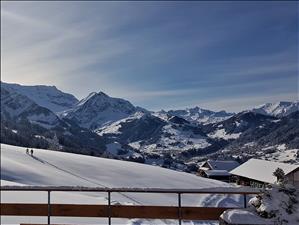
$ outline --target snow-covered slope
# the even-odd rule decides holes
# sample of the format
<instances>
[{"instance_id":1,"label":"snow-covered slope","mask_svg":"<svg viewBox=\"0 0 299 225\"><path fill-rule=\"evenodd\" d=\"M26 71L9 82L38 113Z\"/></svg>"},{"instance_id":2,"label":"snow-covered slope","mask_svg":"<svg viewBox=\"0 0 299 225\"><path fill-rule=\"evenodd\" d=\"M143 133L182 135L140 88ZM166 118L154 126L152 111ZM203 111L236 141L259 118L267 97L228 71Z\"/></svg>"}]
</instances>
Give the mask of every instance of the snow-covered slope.
<instances>
[{"instance_id":1,"label":"snow-covered slope","mask_svg":"<svg viewBox=\"0 0 299 225\"><path fill-rule=\"evenodd\" d=\"M105 124L109 124L116 121L126 117L136 112L137 108L133 106L130 102L119 98L113 98L109 96L102 92L97 93L93 92L76 104L73 108L62 113L62 117L70 119L74 121L84 128L88 128L93 130L102 126Z\"/></svg>"},{"instance_id":2,"label":"snow-covered slope","mask_svg":"<svg viewBox=\"0 0 299 225\"><path fill-rule=\"evenodd\" d=\"M210 110L204 109L197 107L193 107L195 108L188 108L184 110L169 110L167 113L173 116L177 116L185 119L190 122L204 123L205 124L219 122L224 120L227 119L233 115L233 113L229 113L225 111L223 111L215 112ZM162 113L166 111L160 111L160 114L164 114Z\"/></svg>"},{"instance_id":3,"label":"snow-covered slope","mask_svg":"<svg viewBox=\"0 0 299 225\"><path fill-rule=\"evenodd\" d=\"M174 150L181 151L193 148L203 148L209 145L206 141L206 136L200 129L198 126L191 124L187 121L179 117L173 116L162 119L150 113L137 112L137 113L97 130L97 133L101 136L109 137L115 140L119 140L120 143L128 143L142 141L144 145L153 144L157 145L155 149Z\"/></svg>"},{"instance_id":4,"label":"snow-covered slope","mask_svg":"<svg viewBox=\"0 0 299 225\"><path fill-rule=\"evenodd\" d=\"M78 186L115 187L166 188L204 188L229 187L228 184L213 180L208 179L185 173L170 170L158 167L135 163L66 153L38 149L34 149L34 155L31 156L25 153L25 148L1 144L1 169L2 185L47 185ZM112 193L113 204L120 203L132 204L177 205L177 196L173 195L157 194L130 194ZM182 198L185 205L206 205L211 204L225 206L229 206L238 205L240 200L239 196L233 196L229 197L216 195L212 198L205 196L186 195ZM98 204L102 202L106 202L106 198L105 194L84 194L52 193L53 198L52 202L60 202L68 203L72 202L91 203ZM31 194L13 193L1 192L1 198L2 202L26 201L35 202L42 202L46 199L37 193ZM157 221L152 224L173 224L174 221ZM8 221L7 223L16 223L15 220L3 217L3 222ZM118 224L135 224L134 221L129 222L124 220ZM144 220L140 220L140 224L149 224ZM86 218L83 223L91 223ZM60 223L64 220L60 219Z\"/></svg>"},{"instance_id":5,"label":"snow-covered slope","mask_svg":"<svg viewBox=\"0 0 299 225\"><path fill-rule=\"evenodd\" d=\"M65 110L75 105L78 101L73 95L66 93L63 92L59 90L54 86L37 85L33 86L28 86L16 84L13 84L1 82L1 87L5 88L5 89L14 91L27 97L33 101L37 104L52 111L53 112L57 113Z\"/></svg>"},{"instance_id":6,"label":"snow-covered slope","mask_svg":"<svg viewBox=\"0 0 299 225\"><path fill-rule=\"evenodd\" d=\"M34 149L34 155L32 156L26 154L25 148L1 144L1 171L2 179L29 185L52 185L57 186L61 185L68 186L68 185L117 187L138 187L142 188L146 187L165 188L195 188L224 187L229 185L218 181L203 178L193 175L153 166L130 162L80 155L40 149Z\"/></svg>"},{"instance_id":7,"label":"snow-covered slope","mask_svg":"<svg viewBox=\"0 0 299 225\"><path fill-rule=\"evenodd\" d=\"M294 112L284 117L277 119L276 117L255 113L250 111L240 113L225 121L218 123L204 126L204 131L208 133L209 136L228 140L227 144L212 157L221 158L228 156L232 156L235 158L246 160L253 157L263 159L270 159L274 161L287 162L287 163L296 164L299 162L299 138L299 111Z\"/></svg>"},{"instance_id":8,"label":"snow-covered slope","mask_svg":"<svg viewBox=\"0 0 299 225\"><path fill-rule=\"evenodd\" d=\"M271 103L267 103L260 106L256 107L251 111L262 114L267 115L273 116L280 117L286 116L296 111L299 111L299 102L293 102L279 101L281 102Z\"/></svg>"},{"instance_id":9,"label":"snow-covered slope","mask_svg":"<svg viewBox=\"0 0 299 225\"><path fill-rule=\"evenodd\" d=\"M213 124L209 124L204 127L205 132L212 138L221 138L227 140L232 139L238 139L244 132L249 130L253 132L260 128L265 126L270 123L271 123L277 119L275 117L260 114L248 111L244 111L244 112L239 113L224 121Z\"/></svg>"},{"instance_id":10,"label":"snow-covered slope","mask_svg":"<svg viewBox=\"0 0 299 225\"><path fill-rule=\"evenodd\" d=\"M138 112L128 117L101 128L96 131L98 134L106 139L108 144L107 147L108 151L115 157L129 159L134 152L141 154L142 159L138 159L139 162L143 162L151 164L156 164L167 167L175 167L182 163L176 162L183 159L181 153L188 151L200 150L211 146L207 136L202 131L200 127L196 124L192 124L184 119L176 116L169 116L162 119L161 117L157 117L156 114Z\"/></svg>"}]
</instances>

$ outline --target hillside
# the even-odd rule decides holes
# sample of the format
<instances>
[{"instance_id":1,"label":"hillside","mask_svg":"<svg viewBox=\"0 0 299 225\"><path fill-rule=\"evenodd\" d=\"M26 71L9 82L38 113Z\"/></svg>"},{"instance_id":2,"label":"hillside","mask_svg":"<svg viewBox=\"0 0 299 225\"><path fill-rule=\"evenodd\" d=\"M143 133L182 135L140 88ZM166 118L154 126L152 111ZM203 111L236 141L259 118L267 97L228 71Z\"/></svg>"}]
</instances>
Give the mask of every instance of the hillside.
<instances>
[{"instance_id":1,"label":"hillside","mask_svg":"<svg viewBox=\"0 0 299 225\"><path fill-rule=\"evenodd\" d=\"M229 155L243 160L249 159L253 157L257 158L289 163L294 164L299 164L299 111L295 111L287 116L278 119L274 117L250 112L250 118L255 117L255 123L250 123L243 118L241 123L235 118L229 123L217 125L234 133L238 128L239 133L239 137L233 140L222 149L214 154L209 155L209 157L218 158L225 158ZM236 124L242 124L237 127ZM247 113L246 117L249 118Z\"/></svg>"},{"instance_id":2,"label":"hillside","mask_svg":"<svg viewBox=\"0 0 299 225\"><path fill-rule=\"evenodd\" d=\"M52 86L39 85L33 86L26 86L1 82L1 139L2 143L28 147L42 148L131 161L155 165L182 171L193 172L197 170L198 164L208 158L223 159L236 159L240 161L244 161L253 156L285 162L299 163L298 151L299 147L298 130L299 125L298 102L284 102L270 103L237 113L228 113L222 110L217 112L197 107L189 108L182 110L175 110L152 112L134 105L125 99L112 97L100 91L91 93L86 97L79 101L70 94L65 93Z\"/></svg>"},{"instance_id":3,"label":"hillside","mask_svg":"<svg viewBox=\"0 0 299 225\"><path fill-rule=\"evenodd\" d=\"M131 187L150 188L200 188L229 187L228 184L217 181L199 177L194 175L153 166L129 162L59 152L38 149L34 149L34 156L26 155L26 148L1 144L1 185L48 185L104 187ZM173 205L177 204L177 197L172 195L156 194L113 194L113 204L152 204L156 205L167 204ZM213 199L208 196L197 196L190 195L182 197L184 204L193 205L202 205L235 206L239 204L240 200L238 196L232 196L228 197L215 195ZM106 195L90 193L88 194L57 193L53 199L54 202L66 202L95 203L106 202ZM3 202L22 202L26 201L33 202L44 202L46 198L43 194L3 193L1 195ZM16 219L3 217L3 223L16 223ZM155 224L173 224L173 221L160 221ZM136 224L133 222L123 221L119 224ZM92 223L97 220L85 220L84 223ZM67 222L62 219L55 219L56 222ZM31 218L30 221L40 222L40 220ZM137 224L147 224L145 220Z\"/></svg>"}]
</instances>

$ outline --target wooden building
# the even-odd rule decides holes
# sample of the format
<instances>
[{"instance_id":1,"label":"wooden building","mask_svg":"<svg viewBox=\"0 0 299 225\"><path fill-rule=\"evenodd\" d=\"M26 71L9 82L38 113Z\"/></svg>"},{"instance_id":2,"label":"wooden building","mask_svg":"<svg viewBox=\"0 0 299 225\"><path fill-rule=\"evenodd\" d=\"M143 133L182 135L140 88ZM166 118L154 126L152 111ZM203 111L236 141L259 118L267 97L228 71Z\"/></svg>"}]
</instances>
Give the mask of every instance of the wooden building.
<instances>
[{"instance_id":1,"label":"wooden building","mask_svg":"<svg viewBox=\"0 0 299 225\"><path fill-rule=\"evenodd\" d=\"M207 160L206 162L202 164L203 165L199 168L198 175L200 176L223 181L229 182L231 176L230 171L239 166L239 163L235 161L213 160Z\"/></svg>"},{"instance_id":2,"label":"wooden building","mask_svg":"<svg viewBox=\"0 0 299 225\"><path fill-rule=\"evenodd\" d=\"M297 188L299 188L299 165L295 165L264 160L256 159L251 159L241 165L230 172L232 175L236 177L237 183L246 186L258 187L262 187L266 184L272 184L276 182L276 177L272 174L277 168L281 168L284 172L289 183L293 185Z\"/></svg>"}]
</instances>

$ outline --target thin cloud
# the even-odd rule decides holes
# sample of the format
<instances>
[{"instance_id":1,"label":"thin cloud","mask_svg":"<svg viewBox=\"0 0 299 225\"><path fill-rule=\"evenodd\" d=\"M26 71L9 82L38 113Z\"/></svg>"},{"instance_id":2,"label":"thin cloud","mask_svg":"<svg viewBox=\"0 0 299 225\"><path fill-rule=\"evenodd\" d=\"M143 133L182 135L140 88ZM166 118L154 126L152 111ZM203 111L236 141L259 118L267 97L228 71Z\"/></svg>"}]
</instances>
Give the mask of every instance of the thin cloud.
<instances>
[{"instance_id":1,"label":"thin cloud","mask_svg":"<svg viewBox=\"0 0 299 225\"><path fill-rule=\"evenodd\" d=\"M218 7L214 3L200 2L187 3L161 2L78 2L70 4L69 2L4 2L1 8L2 23L1 30L1 72L3 81L27 84L43 84L56 85L61 89L75 94L78 98L82 98L92 91L103 91L112 96L126 98L139 105L151 109L159 107L172 107L189 104L199 104L211 101L211 107L218 107L214 101L218 96L219 102L234 98L239 95L260 95L260 100L253 98L257 102L277 99L268 96L276 96L287 90L292 94L280 96L289 100L293 99L291 95L297 91L296 85L298 68L296 51L297 47L296 17L297 13L292 4L264 3L260 5L253 3L219 3ZM266 95L261 92L263 88L268 90ZM234 108L238 109L237 100Z\"/></svg>"}]
</instances>

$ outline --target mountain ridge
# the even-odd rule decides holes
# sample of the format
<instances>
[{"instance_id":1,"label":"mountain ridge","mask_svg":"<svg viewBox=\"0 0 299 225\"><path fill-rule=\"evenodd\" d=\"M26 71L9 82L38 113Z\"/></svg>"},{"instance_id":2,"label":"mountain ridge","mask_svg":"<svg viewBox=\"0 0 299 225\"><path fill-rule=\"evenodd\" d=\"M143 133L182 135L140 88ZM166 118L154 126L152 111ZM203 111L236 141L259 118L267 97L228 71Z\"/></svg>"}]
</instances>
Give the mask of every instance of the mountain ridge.
<instances>
[{"instance_id":1,"label":"mountain ridge","mask_svg":"<svg viewBox=\"0 0 299 225\"><path fill-rule=\"evenodd\" d=\"M293 149L299 149L298 129L299 125L297 106L298 102L289 102L267 103L258 107L238 113L228 113L224 110L216 112L198 107L188 108L184 110L175 110L152 112L134 105L127 100L111 97L102 92L92 92L87 97L80 100L71 100L72 104L63 111L54 112L49 108L39 105L32 96L35 92L30 92L30 97L21 93L19 85L17 89L1 83L1 99L8 96L11 101L3 101L1 105L1 140L9 144L25 143L26 147L30 147L30 137L35 147L52 148L62 151L68 151L80 153L158 165L179 170L195 170L194 163L207 157L224 158L229 156L222 151L235 155L240 152L241 161L249 155L253 156L257 152L262 152L260 157L265 157L271 146L273 155ZM43 113L51 116L58 122L51 127L47 127L47 117L35 116ZM33 89L43 94L48 92L50 86L38 86ZM18 115L14 119L6 117L26 109L26 113ZM43 98L42 104L51 102L51 94L47 98ZM26 121L21 125L17 124L19 116ZM64 96L69 95L52 87L52 89ZM40 122L41 117L44 120L44 126ZM298 154L293 154L295 162ZM285 146L285 150L281 150L280 146ZM63 101L69 102L68 96ZM28 102L23 107L21 102Z\"/></svg>"},{"instance_id":2,"label":"mountain ridge","mask_svg":"<svg viewBox=\"0 0 299 225\"><path fill-rule=\"evenodd\" d=\"M137 112L137 108L130 103L129 101L118 98L109 97L109 96L102 92L93 92L85 98L81 100L75 105L70 109L62 113L62 118L67 118L74 121L84 128L92 129L93 130L98 128L108 123L113 123L113 122L124 118L136 112Z\"/></svg>"},{"instance_id":3,"label":"mountain ridge","mask_svg":"<svg viewBox=\"0 0 299 225\"><path fill-rule=\"evenodd\" d=\"M281 102L270 103L266 103L259 106L253 108L252 111L256 112L261 114L274 116L279 117L287 116L288 115L294 112L299 110L299 101L290 102L286 101L279 101Z\"/></svg>"},{"instance_id":4,"label":"mountain ridge","mask_svg":"<svg viewBox=\"0 0 299 225\"><path fill-rule=\"evenodd\" d=\"M74 104L78 102L78 99L72 95L61 91L54 86L39 85L29 86L22 85L18 84L6 83L1 81L1 87L5 88L5 89L14 91L27 97L32 100L37 104L50 110L55 113L66 110L68 108L72 107Z\"/></svg>"},{"instance_id":5,"label":"mountain ridge","mask_svg":"<svg viewBox=\"0 0 299 225\"><path fill-rule=\"evenodd\" d=\"M228 118L234 115L234 113L227 113L227 112L223 110L219 111L213 111L201 108L197 106L194 106L196 107L177 110L170 110L166 112L169 114L175 116L181 117L190 122L202 123L205 124L219 122Z\"/></svg>"}]
</instances>

